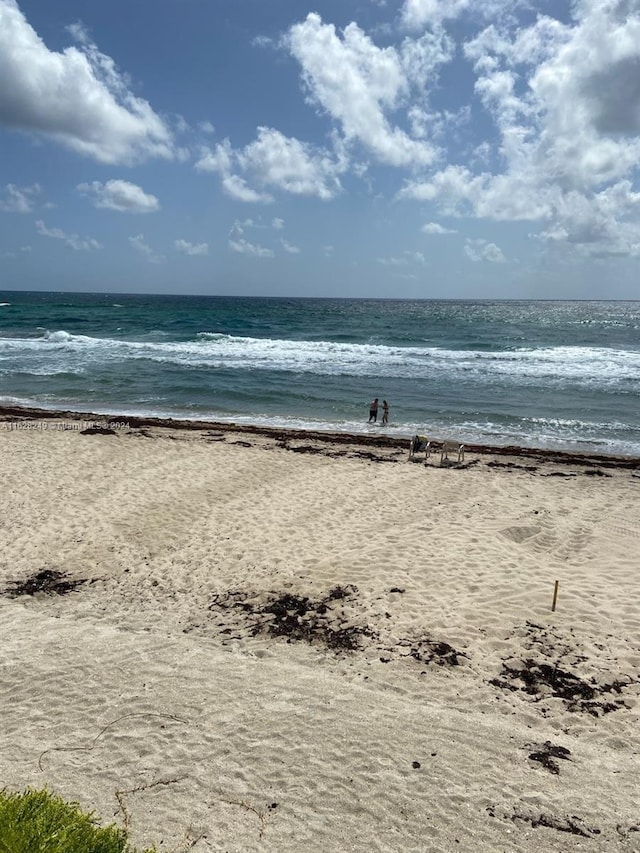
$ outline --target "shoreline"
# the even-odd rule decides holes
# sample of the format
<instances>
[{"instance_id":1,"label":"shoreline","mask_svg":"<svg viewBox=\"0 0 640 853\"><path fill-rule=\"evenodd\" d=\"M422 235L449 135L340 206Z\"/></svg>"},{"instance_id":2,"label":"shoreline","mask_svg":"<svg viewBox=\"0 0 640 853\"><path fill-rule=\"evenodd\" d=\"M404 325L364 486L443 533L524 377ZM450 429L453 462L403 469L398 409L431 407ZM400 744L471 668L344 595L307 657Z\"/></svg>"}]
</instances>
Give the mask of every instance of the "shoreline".
<instances>
[{"instance_id":1,"label":"shoreline","mask_svg":"<svg viewBox=\"0 0 640 853\"><path fill-rule=\"evenodd\" d=\"M325 443L407 450L411 435L403 439L386 435L376 435L270 427L224 422L93 413L67 410L54 410L15 406L0 406L0 423L43 421L87 421L97 424L124 423L133 428L153 427L196 432L210 430L263 436L282 441L306 439ZM591 453L580 451L569 451L511 445L489 445L464 443L465 452L481 455L493 455L528 458L557 463L627 469L640 469L640 457ZM446 439L430 437L435 450L438 451Z\"/></svg>"}]
</instances>

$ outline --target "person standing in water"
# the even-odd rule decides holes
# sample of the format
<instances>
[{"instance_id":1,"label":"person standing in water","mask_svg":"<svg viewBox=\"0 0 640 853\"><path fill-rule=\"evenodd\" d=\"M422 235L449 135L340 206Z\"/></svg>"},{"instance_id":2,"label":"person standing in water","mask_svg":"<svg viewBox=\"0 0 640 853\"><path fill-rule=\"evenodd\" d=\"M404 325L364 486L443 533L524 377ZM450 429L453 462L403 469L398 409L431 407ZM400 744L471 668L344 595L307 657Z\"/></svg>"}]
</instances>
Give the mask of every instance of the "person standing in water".
<instances>
[{"instance_id":1,"label":"person standing in water","mask_svg":"<svg viewBox=\"0 0 640 853\"><path fill-rule=\"evenodd\" d=\"M370 403L369 412L369 423L377 421L378 405L378 398L376 398Z\"/></svg>"},{"instance_id":2,"label":"person standing in water","mask_svg":"<svg viewBox=\"0 0 640 853\"><path fill-rule=\"evenodd\" d=\"M387 401L383 399L383 411L382 424L388 424L389 412L389 405Z\"/></svg>"}]
</instances>

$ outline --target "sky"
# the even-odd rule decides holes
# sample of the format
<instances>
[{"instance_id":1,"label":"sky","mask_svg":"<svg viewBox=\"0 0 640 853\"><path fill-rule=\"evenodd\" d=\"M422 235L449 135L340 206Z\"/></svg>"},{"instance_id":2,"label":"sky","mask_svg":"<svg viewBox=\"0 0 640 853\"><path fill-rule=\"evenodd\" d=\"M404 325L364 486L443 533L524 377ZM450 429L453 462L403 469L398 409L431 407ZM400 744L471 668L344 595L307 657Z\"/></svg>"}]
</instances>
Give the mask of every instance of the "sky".
<instances>
[{"instance_id":1,"label":"sky","mask_svg":"<svg viewBox=\"0 0 640 853\"><path fill-rule=\"evenodd\" d=\"M0 0L0 290L26 290L390 298L453 298L640 299L640 0L316 0Z\"/></svg>"}]
</instances>

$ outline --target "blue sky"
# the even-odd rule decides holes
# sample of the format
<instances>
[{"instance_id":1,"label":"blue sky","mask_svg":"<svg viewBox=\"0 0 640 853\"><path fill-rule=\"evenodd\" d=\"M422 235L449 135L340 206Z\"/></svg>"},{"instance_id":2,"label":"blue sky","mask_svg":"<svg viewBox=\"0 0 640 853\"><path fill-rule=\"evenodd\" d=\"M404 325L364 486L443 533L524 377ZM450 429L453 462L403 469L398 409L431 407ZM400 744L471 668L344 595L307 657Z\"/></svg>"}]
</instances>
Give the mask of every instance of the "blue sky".
<instances>
[{"instance_id":1,"label":"blue sky","mask_svg":"<svg viewBox=\"0 0 640 853\"><path fill-rule=\"evenodd\" d=\"M0 0L0 287L4 289L264 295L447 298L640 298L640 7L637 0L526 2L519 0L323 0L307 6L303 0L23 0Z\"/></svg>"}]
</instances>

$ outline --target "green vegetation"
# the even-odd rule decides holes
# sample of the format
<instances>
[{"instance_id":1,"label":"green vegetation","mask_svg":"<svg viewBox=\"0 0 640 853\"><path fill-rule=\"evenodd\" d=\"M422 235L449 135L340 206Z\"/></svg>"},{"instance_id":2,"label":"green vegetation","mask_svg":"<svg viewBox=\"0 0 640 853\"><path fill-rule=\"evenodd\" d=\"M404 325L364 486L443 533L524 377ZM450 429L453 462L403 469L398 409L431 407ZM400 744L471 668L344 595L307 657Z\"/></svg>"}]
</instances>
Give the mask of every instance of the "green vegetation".
<instances>
[{"instance_id":1,"label":"green vegetation","mask_svg":"<svg viewBox=\"0 0 640 853\"><path fill-rule=\"evenodd\" d=\"M83 813L77 803L69 803L45 789L39 790L28 789L21 793L9 792L5 789L0 792L0 853L138 853L127 844L126 831L113 825L106 827L97 826L93 815ZM156 853L152 849L143 853Z\"/></svg>"}]
</instances>

